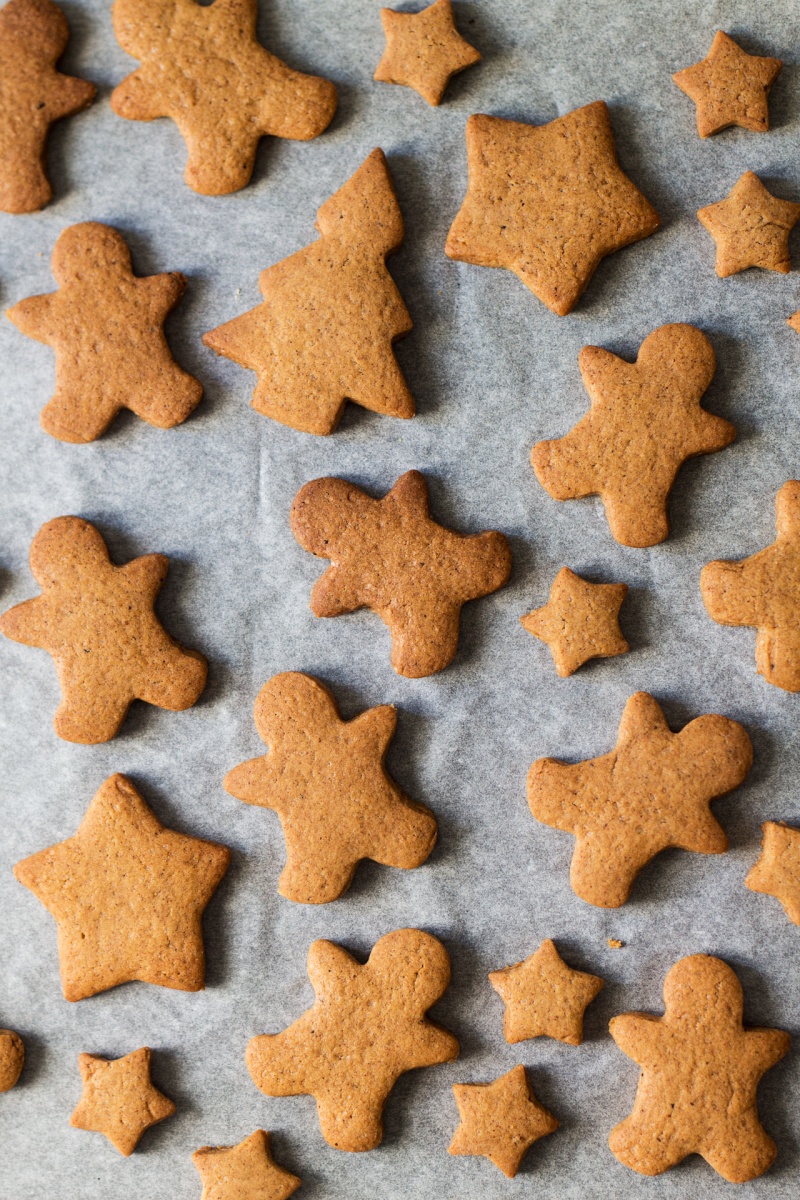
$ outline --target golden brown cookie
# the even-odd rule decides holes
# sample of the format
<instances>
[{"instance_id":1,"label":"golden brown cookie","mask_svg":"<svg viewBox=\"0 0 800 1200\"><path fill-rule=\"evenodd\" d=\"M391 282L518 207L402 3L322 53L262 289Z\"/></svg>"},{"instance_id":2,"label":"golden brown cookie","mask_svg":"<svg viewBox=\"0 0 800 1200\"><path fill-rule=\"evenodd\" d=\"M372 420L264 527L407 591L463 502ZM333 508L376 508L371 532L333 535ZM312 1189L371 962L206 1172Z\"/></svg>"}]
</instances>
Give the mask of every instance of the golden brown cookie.
<instances>
[{"instance_id":1,"label":"golden brown cookie","mask_svg":"<svg viewBox=\"0 0 800 1200\"><path fill-rule=\"evenodd\" d=\"M4 1029L0 1031L0 1094L12 1089L19 1079L24 1063L24 1044L18 1034L10 1030Z\"/></svg>"},{"instance_id":2,"label":"golden brown cookie","mask_svg":"<svg viewBox=\"0 0 800 1200\"><path fill-rule=\"evenodd\" d=\"M316 226L323 237L263 272L258 280L264 303L206 334L202 341L213 350L259 376L250 404L259 412L299 431L321 435L333 432L349 400L374 412L406 419L415 415L414 403L391 346L412 329L410 315L385 265L386 256L399 248L403 239L403 222L383 151L375 149L349 181L319 209Z\"/></svg>"},{"instance_id":3,"label":"golden brown cookie","mask_svg":"<svg viewBox=\"0 0 800 1200\"><path fill-rule=\"evenodd\" d=\"M143 1134L149 1127L174 1114L177 1106L152 1085L150 1074L151 1050L144 1047L119 1059L109 1060L87 1053L79 1054L79 1066L83 1082L83 1094L70 1119L72 1127L104 1134L122 1155L130 1156Z\"/></svg>"},{"instance_id":4,"label":"golden brown cookie","mask_svg":"<svg viewBox=\"0 0 800 1200\"><path fill-rule=\"evenodd\" d=\"M155 599L166 577L169 561L165 555L150 554L117 567L111 563L103 537L89 522L76 517L60 517L45 524L36 534L30 549L30 568L43 593L12 608L0 617L0 631L12 640L46 650L54 659L63 697L53 722L57 735L66 740L90 745L110 740L118 731L134 698L175 712L194 705L205 685L208 665L201 653L183 648L166 633L154 612Z\"/></svg>"},{"instance_id":5,"label":"golden brown cookie","mask_svg":"<svg viewBox=\"0 0 800 1200\"><path fill-rule=\"evenodd\" d=\"M255 704L255 723L262 740L271 747L268 754L241 764L226 775L223 784L228 792L244 802L275 810L280 818L287 847L287 863L280 878L279 891L286 898L303 903L325 903L336 899L348 888L358 863L364 858L404 869L417 867L428 858L437 838L437 822L429 809L408 799L386 772L383 761L396 727L396 709L389 705L369 709L350 721L341 721L333 695L320 681L296 671L276 675L261 689Z\"/></svg>"},{"instance_id":6,"label":"golden brown cookie","mask_svg":"<svg viewBox=\"0 0 800 1200\"><path fill-rule=\"evenodd\" d=\"M204 6L195 0L115 0L112 9L115 35L124 50L143 64L116 87L110 99L113 110L121 117L142 122L169 116L177 125L189 151L184 180L194 190L205 195L227 194L243 188L250 180L260 139L265 135L302 140L312 140L325 130L336 111L336 87L325 79L292 70L260 44L256 34L257 0L217 0Z\"/></svg>"},{"instance_id":7,"label":"golden brown cookie","mask_svg":"<svg viewBox=\"0 0 800 1200\"><path fill-rule=\"evenodd\" d=\"M763 837L761 855L757 863L752 867L745 880L745 885L753 891L773 896L779 900L787 916L794 923L800 926L800 830L781 822L764 822L762 826Z\"/></svg>"},{"instance_id":8,"label":"golden brown cookie","mask_svg":"<svg viewBox=\"0 0 800 1200\"><path fill-rule=\"evenodd\" d=\"M75 835L27 858L14 867L15 877L36 896L56 919L62 984L66 999L76 1001L134 979L184 991L198 991L203 988L205 962L202 932L202 914L227 869L231 852L224 846L176 832L163 826L125 775L115 774L105 781L93 799Z\"/></svg>"},{"instance_id":9,"label":"golden brown cookie","mask_svg":"<svg viewBox=\"0 0 800 1200\"><path fill-rule=\"evenodd\" d=\"M52 122L88 108L96 94L96 86L82 79L63 74L55 69L69 41L69 28L65 14L52 0L9 0L0 10L0 210L10 213L25 213L39 210L52 199L53 190L45 171L44 158L47 135Z\"/></svg>"},{"instance_id":10,"label":"golden brown cookie","mask_svg":"<svg viewBox=\"0 0 800 1200\"><path fill-rule=\"evenodd\" d=\"M584 346L578 359L583 381L591 402L590 412L564 437L535 444L530 459L539 482L554 499L563 500L600 495L612 534L619 543L632 547L652 547L668 536L667 500L678 471L687 458L720 450L734 440L737 431L731 423L702 409L699 401L712 380L716 362L711 343L700 330L688 324L670 324L653 331L641 345L634 364L598 347Z\"/></svg>"},{"instance_id":11,"label":"golden brown cookie","mask_svg":"<svg viewBox=\"0 0 800 1200\"><path fill-rule=\"evenodd\" d=\"M529 1085L524 1066L518 1065L491 1084L454 1085L453 1090L461 1120L448 1150L451 1155L485 1156L509 1178L516 1176L522 1160L530 1146L540 1138L555 1131L559 1125L559 1121L537 1101Z\"/></svg>"},{"instance_id":12,"label":"golden brown cookie","mask_svg":"<svg viewBox=\"0 0 800 1200\"><path fill-rule=\"evenodd\" d=\"M325 940L314 941L308 953L308 973L316 995L315 1005L280 1034L255 1036L247 1047L246 1062L255 1085L269 1096L313 1095L316 1099L322 1134L330 1145L346 1151L372 1150L382 1142L382 1109L399 1075L416 1068L450 1061L458 1056L458 1042L451 1034L426 1018L426 1011L441 997L450 982L450 963L445 949L435 937L416 929L400 929L384 936L377 943L363 966L340 946Z\"/></svg>"},{"instance_id":13,"label":"golden brown cookie","mask_svg":"<svg viewBox=\"0 0 800 1200\"><path fill-rule=\"evenodd\" d=\"M544 1035L574 1046L582 1043L584 1011L604 986L604 980L593 975L569 968L559 954L552 940L546 938L532 955L517 964L489 973L489 982L505 1002L504 1035L507 1042L515 1043Z\"/></svg>"},{"instance_id":14,"label":"golden brown cookie","mask_svg":"<svg viewBox=\"0 0 800 1200\"><path fill-rule=\"evenodd\" d=\"M738 562L714 561L703 568L700 578L701 593L708 613L716 623L735 626L755 626L758 630L756 645L756 669L769 683L791 692L800 692L800 481L791 480L781 487L776 498L777 538L770 546Z\"/></svg>"},{"instance_id":15,"label":"golden brown cookie","mask_svg":"<svg viewBox=\"0 0 800 1200\"><path fill-rule=\"evenodd\" d=\"M700 209L696 215L716 243L716 274L723 279L750 267L758 267L783 273L790 272L789 234L800 219L800 204L779 199L769 192L754 172L748 170L741 177L725 199Z\"/></svg>"},{"instance_id":16,"label":"golden brown cookie","mask_svg":"<svg viewBox=\"0 0 800 1200\"><path fill-rule=\"evenodd\" d=\"M651 234L660 227L660 217L619 166L607 106L599 100L539 127L480 114L469 117L466 129L469 182L466 198L448 234L445 251L450 258L483 266L509 268L551 310L562 317L571 311L584 291L602 258Z\"/></svg>"},{"instance_id":17,"label":"golden brown cookie","mask_svg":"<svg viewBox=\"0 0 800 1200\"><path fill-rule=\"evenodd\" d=\"M180 271L139 278L132 273L130 250L121 235L109 226L89 221L63 230L53 250L52 269L60 288L56 292L23 299L6 312L23 334L52 346L56 354L56 392L40 415L42 427L55 438L74 443L92 442L103 433L123 406L156 427L168 429L184 421L202 398L202 384L175 364L163 331L163 322L185 292L186 278Z\"/></svg>"},{"instance_id":18,"label":"golden brown cookie","mask_svg":"<svg viewBox=\"0 0 800 1200\"><path fill-rule=\"evenodd\" d=\"M710 801L739 786L752 765L752 748L748 734L738 722L716 715L705 715L690 722L677 734L671 732L657 700L641 691L627 700L614 750L601 757L570 765L547 757L532 764L528 777L528 801L533 816L544 824L573 834L577 840L570 875L573 891L587 902L604 907L618 907L626 901L637 873L659 852L671 846L706 854L724 853L728 847L727 837L710 810Z\"/></svg>"},{"instance_id":19,"label":"golden brown cookie","mask_svg":"<svg viewBox=\"0 0 800 1200\"><path fill-rule=\"evenodd\" d=\"M511 555L505 535L494 531L473 535L458 535L430 518L427 485L423 474L413 470L404 474L381 500L375 500L346 480L327 477L307 483L295 497L290 514L291 529L302 548L331 561L331 566L313 588L310 607L317 617L334 617L366 606L378 613L392 634L392 667L400 674L414 679L436 673L448 665L457 651L461 607L466 602L489 594L504 585L510 575Z\"/></svg>"},{"instance_id":20,"label":"golden brown cookie","mask_svg":"<svg viewBox=\"0 0 800 1200\"><path fill-rule=\"evenodd\" d=\"M665 1015L660 1018L632 1011L613 1018L609 1031L620 1049L642 1068L632 1114L612 1130L608 1144L620 1162L643 1175L658 1175L694 1153L699 1154L728 1182L746 1182L764 1173L774 1160L778 1148L760 1125L756 1095L759 1078L788 1052L791 1038L779 1029L743 1027L743 990L733 970L719 958L699 954L681 959L667 974L664 985Z\"/></svg>"},{"instance_id":21,"label":"golden brown cookie","mask_svg":"<svg viewBox=\"0 0 800 1200\"><path fill-rule=\"evenodd\" d=\"M433 107L439 105L449 82L453 76L479 61L482 55L457 32L450 0L436 0L426 8L416 13L398 12L388 8L381 9L381 18L386 39L386 48L373 77L377 81L402 85L412 88Z\"/></svg>"},{"instance_id":22,"label":"golden brown cookie","mask_svg":"<svg viewBox=\"0 0 800 1200\"><path fill-rule=\"evenodd\" d=\"M192 1154L192 1160L201 1177L203 1188L201 1200L287 1200L301 1185L301 1179L278 1166L273 1159L270 1148L270 1133L259 1129L234 1147L202 1147Z\"/></svg>"},{"instance_id":23,"label":"golden brown cookie","mask_svg":"<svg viewBox=\"0 0 800 1200\"><path fill-rule=\"evenodd\" d=\"M704 139L732 125L759 132L766 132L769 128L768 93L782 66L782 60L748 54L724 32L718 31L705 59L673 75L673 82L695 102L698 134Z\"/></svg>"},{"instance_id":24,"label":"golden brown cookie","mask_svg":"<svg viewBox=\"0 0 800 1200\"><path fill-rule=\"evenodd\" d=\"M548 603L520 618L523 628L549 646L557 672L562 677L567 677L592 658L620 655L631 649L619 627L618 614L629 587L625 584L591 584L564 566L558 573L552 585Z\"/></svg>"}]
</instances>

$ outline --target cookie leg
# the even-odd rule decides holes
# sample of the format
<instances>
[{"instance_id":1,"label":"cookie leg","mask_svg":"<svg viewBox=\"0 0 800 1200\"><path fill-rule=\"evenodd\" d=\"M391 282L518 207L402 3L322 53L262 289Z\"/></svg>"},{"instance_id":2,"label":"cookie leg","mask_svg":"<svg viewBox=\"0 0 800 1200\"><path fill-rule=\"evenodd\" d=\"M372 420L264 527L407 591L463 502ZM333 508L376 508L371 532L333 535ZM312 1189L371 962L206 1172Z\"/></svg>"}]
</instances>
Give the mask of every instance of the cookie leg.
<instances>
[{"instance_id":1,"label":"cookie leg","mask_svg":"<svg viewBox=\"0 0 800 1200\"><path fill-rule=\"evenodd\" d=\"M184 175L185 182L195 191L203 195L224 195L240 190L249 182L253 170L260 133L255 135L220 122L205 129L200 133L195 129L181 129L187 146L189 156Z\"/></svg>"}]
</instances>

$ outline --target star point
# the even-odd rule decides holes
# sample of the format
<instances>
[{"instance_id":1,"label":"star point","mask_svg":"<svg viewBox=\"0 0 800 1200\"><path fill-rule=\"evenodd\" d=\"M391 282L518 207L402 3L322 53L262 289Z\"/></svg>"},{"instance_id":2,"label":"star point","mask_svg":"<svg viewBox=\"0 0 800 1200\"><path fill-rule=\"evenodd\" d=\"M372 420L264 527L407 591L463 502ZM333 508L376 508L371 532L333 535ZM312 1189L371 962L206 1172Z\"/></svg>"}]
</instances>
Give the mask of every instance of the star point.
<instances>
[{"instance_id":1,"label":"star point","mask_svg":"<svg viewBox=\"0 0 800 1200\"><path fill-rule=\"evenodd\" d=\"M781 822L764 822L762 826L763 837L761 855L746 877L745 884L750 890L775 897L781 904L788 918L796 925L800 925L800 830Z\"/></svg>"},{"instance_id":2,"label":"star point","mask_svg":"<svg viewBox=\"0 0 800 1200\"><path fill-rule=\"evenodd\" d=\"M524 1066L518 1065L490 1084L455 1084L453 1090L461 1120L449 1148L450 1155L485 1156L509 1178L516 1176L523 1157L535 1142L560 1127L558 1120L536 1100L528 1082Z\"/></svg>"},{"instance_id":3,"label":"star point","mask_svg":"<svg viewBox=\"0 0 800 1200\"><path fill-rule=\"evenodd\" d=\"M386 38L386 48L374 75L374 80L411 87L431 106L439 105L449 82L453 76L479 61L482 55L457 32L450 0L436 0L433 4L417 13L398 12L388 8L381 9L381 18Z\"/></svg>"},{"instance_id":4,"label":"star point","mask_svg":"<svg viewBox=\"0 0 800 1200\"><path fill-rule=\"evenodd\" d=\"M800 204L779 199L771 194L753 171L746 171L725 199L700 209L696 215L716 243L716 274L724 279L750 267L759 267L785 274L790 271L789 235L800 219Z\"/></svg>"},{"instance_id":5,"label":"star point","mask_svg":"<svg viewBox=\"0 0 800 1200\"><path fill-rule=\"evenodd\" d=\"M672 75L673 82L695 102L697 127L700 137L705 138L733 125L757 132L767 132L769 127L768 93L782 66L782 60L747 54L735 41L719 30L705 59Z\"/></svg>"},{"instance_id":6,"label":"star point","mask_svg":"<svg viewBox=\"0 0 800 1200\"><path fill-rule=\"evenodd\" d=\"M301 1185L301 1179L282 1168L274 1160L271 1153L269 1132L258 1129L234 1147L202 1147L193 1153L192 1160L201 1178L203 1189L201 1200L287 1200Z\"/></svg>"},{"instance_id":7,"label":"star point","mask_svg":"<svg viewBox=\"0 0 800 1200\"><path fill-rule=\"evenodd\" d=\"M522 962L490 973L488 979L505 1003L504 1034L506 1041L512 1044L540 1036L547 1036L574 1046L582 1043L584 1011L605 985L600 977L569 968L559 954L552 940L546 938L535 952Z\"/></svg>"},{"instance_id":8,"label":"star point","mask_svg":"<svg viewBox=\"0 0 800 1200\"><path fill-rule=\"evenodd\" d=\"M627 584L591 584L564 566L558 573L552 585L547 604L520 618L521 623L526 630L549 646L558 675L566 678L591 658L615 656L627 652L630 648L619 627L618 614L628 590Z\"/></svg>"},{"instance_id":9,"label":"star point","mask_svg":"<svg viewBox=\"0 0 800 1200\"><path fill-rule=\"evenodd\" d=\"M174 1114L177 1106L153 1085L150 1076L151 1050L145 1047L116 1060L109 1060L83 1052L79 1057L79 1066L83 1082L83 1094L70 1119L70 1124L77 1129L102 1133L122 1155L130 1157L144 1132L150 1127Z\"/></svg>"}]
</instances>

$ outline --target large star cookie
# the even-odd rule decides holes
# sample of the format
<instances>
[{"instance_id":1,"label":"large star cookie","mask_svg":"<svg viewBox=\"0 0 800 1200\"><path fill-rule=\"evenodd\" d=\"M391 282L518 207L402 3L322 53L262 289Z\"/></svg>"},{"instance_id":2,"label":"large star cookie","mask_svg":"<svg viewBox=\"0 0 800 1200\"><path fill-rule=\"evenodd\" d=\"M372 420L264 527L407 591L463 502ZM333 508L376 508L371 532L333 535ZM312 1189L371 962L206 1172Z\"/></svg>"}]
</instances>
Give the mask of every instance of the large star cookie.
<instances>
[{"instance_id":1,"label":"large star cookie","mask_svg":"<svg viewBox=\"0 0 800 1200\"><path fill-rule=\"evenodd\" d=\"M698 134L705 138L733 125L758 132L769 130L768 94L770 87L781 70L782 63L779 59L749 55L724 32L718 30L705 59L673 75L673 82L695 102Z\"/></svg>"},{"instance_id":2,"label":"large star cookie","mask_svg":"<svg viewBox=\"0 0 800 1200\"><path fill-rule=\"evenodd\" d=\"M176 1105L153 1086L150 1076L151 1050L145 1047L116 1060L108 1060L83 1052L79 1057L79 1066L83 1082L83 1094L70 1119L72 1127L104 1134L122 1155L130 1156L142 1135L149 1127L174 1114Z\"/></svg>"},{"instance_id":3,"label":"large star cookie","mask_svg":"<svg viewBox=\"0 0 800 1200\"><path fill-rule=\"evenodd\" d=\"M787 916L794 923L800 926L800 829L793 828L781 822L765 822L762 826L763 837L761 855L746 877L745 885L753 891L773 896L779 900Z\"/></svg>"},{"instance_id":4,"label":"large star cookie","mask_svg":"<svg viewBox=\"0 0 800 1200\"><path fill-rule=\"evenodd\" d=\"M24 1044L18 1034L11 1030L3 1029L0 1032L0 1093L7 1092L16 1085L24 1064Z\"/></svg>"},{"instance_id":5,"label":"large star cookie","mask_svg":"<svg viewBox=\"0 0 800 1200\"><path fill-rule=\"evenodd\" d=\"M51 201L53 190L44 167L45 144L50 125L59 119L84 110L91 104L96 94L96 87L85 80L63 74L55 68L69 41L69 28L64 12L51 0L9 0L0 11L0 210L11 213L35 212Z\"/></svg>"},{"instance_id":6,"label":"large star cookie","mask_svg":"<svg viewBox=\"0 0 800 1200\"><path fill-rule=\"evenodd\" d=\"M716 243L715 271L722 279L750 267L759 267L782 273L790 272L789 235L800 219L800 204L779 199L769 192L754 172L748 170L741 177L725 199L700 209L697 215Z\"/></svg>"},{"instance_id":7,"label":"large star cookie","mask_svg":"<svg viewBox=\"0 0 800 1200\"><path fill-rule=\"evenodd\" d=\"M73 1002L135 979L184 991L202 990L205 965L201 915L228 867L230 855L228 848L165 828L126 777L117 773L106 780L94 797L75 835L18 863L14 869L17 879L33 893L56 919L62 984L65 998Z\"/></svg>"},{"instance_id":8,"label":"large star cookie","mask_svg":"<svg viewBox=\"0 0 800 1200\"><path fill-rule=\"evenodd\" d=\"M520 618L523 628L549 646L558 675L566 678L591 658L621 655L630 648L619 627L618 613L629 587L625 584L591 584L564 566L558 573L552 585L548 603Z\"/></svg>"},{"instance_id":9,"label":"large star cookie","mask_svg":"<svg viewBox=\"0 0 800 1200\"><path fill-rule=\"evenodd\" d=\"M154 603L168 571L168 559L159 553L137 558L118 568L111 563L103 537L89 522L75 517L61 517L47 523L37 532L30 549L31 572L42 589L42 595L17 605L0 616L0 632L18 642L46 650L54 659L63 697L53 722L57 735L65 740L92 745L114 738L134 698L173 711L182 711L195 703L206 684L207 660L196 651L184 649L166 633L154 612Z\"/></svg>"},{"instance_id":10,"label":"large star cookie","mask_svg":"<svg viewBox=\"0 0 800 1200\"><path fill-rule=\"evenodd\" d=\"M396 726L396 710L390 705L369 709L350 721L341 721L332 693L320 682L302 673L288 672L273 677L259 692L255 706L255 723L262 740L271 747L268 755L250 760L231 770L223 780L226 790L244 802L274 809L281 819L287 850L287 861L278 886L283 896L302 903L324 903L338 898L349 886L358 862L365 858L387 865L409 869L419 866L431 854L437 835L436 819L428 809L408 799L385 771L384 758Z\"/></svg>"},{"instance_id":11,"label":"large star cookie","mask_svg":"<svg viewBox=\"0 0 800 1200\"><path fill-rule=\"evenodd\" d=\"M309 949L308 973L316 995L316 1004L281 1034L254 1036L247 1048L246 1063L259 1090L270 1096L312 1095L316 1098L322 1134L331 1146L348 1151L373 1150L382 1141L382 1112L386 1099L399 1076L409 1070L456 1059L459 1045L452 1035L426 1018L426 1011L441 997L450 982L450 966L446 950L435 937L415 929L402 929L386 935L376 943L365 965L360 964L339 945L323 940L315 941Z\"/></svg>"},{"instance_id":12,"label":"large star cookie","mask_svg":"<svg viewBox=\"0 0 800 1200\"><path fill-rule=\"evenodd\" d=\"M202 1180L203 1190L200 1200L287 1200L301 1185L301 1179L275 1164L270 1150L269 1133L259 1129L235 1146L214 1147L204 1146L193 1153L192 1160Z\"/></svg>"},{"instance_id":13,"label":"large star cookie","mask_svg":"<svg viewBox=\"0 0 800 1200\"><path fill-rule=\"evenodd\" d=\"M671 846L702 853L724 853L728 838L710 810L710 802L741 784L752 764L752 747L745 729L735 721L716 715L705 715L690 722L677 734L671 732L657 700L642 691L628 699L620 725L616 747L604 756L571 765L546 757L532 764L528 777L528 801L533 816L544 824L574 834L576 841L570 877L574 892L587 902L604 907L618 907L627 900L636 875L656 854Z\"/></svg>"},{"instance_id":14,"label":"large star cookie","mask_svg":"<svg viewBox=\"0 0 800 1200\"><path fill-rule=\"evenodd\" d=\"M140 278L133 275L130 251L122 236L109 226L89 221L64 230L56 241L51 266L59 287L57 292L26 298L9 309L7 315L25 335L52 346L56 354L56 391L40 416L44 430L65 442L82 443L99 438L123 406L158 428L168 429L184 421L202 397L202 385L174 362L162 325L185 291L186 277L178 271Z\"/></svg>"},{"instance_id":15,"label":"large star cookie","mask_svg":"<svg viewBox=\"0 0 800 1200\"><path fill-rule=\"evenodd\" d=\"M505 1002L504 1035L507 1042L514 1043L545 1035L576 1047L582 1043L584 1011L604 986L604 979L568 967L559 954L552 940L546 938L535 952L522 962L490 973L489 982Z\"/></svg>"},{"instance_id":16,"label":"large star cookie","mask_svg":"<svg viewBox=\"0 0 800 1200\"><path fill-rule=\"evenodd\" d=\"M736 437L735 426L701 408L700 401L715 371L715 354L705 334L689 324L671 324L653 331L642 344L634 364L599 347L584 346L578 359L583 381L591 402L590 412L564 437L535 444L530 458L538 480L554 499L563 500L600 495L612 534L619 543L632 547L650 547L662 541L668 536L667 500L679 468L688 458L722 449Z\"/></svg>"},{"instance_id":17,"label":"large star cookie","mask_svg":"<svg viewBox=\"0 0 800 1200\"><path fill-rule=\"evenodd\" d=\"M265 135L302 140L314 139L329 125L336 108L336 90L330 81L290 69L258 42L256 34L257 0L218 0L206 5L193 0L115 0L113 7L114 30L121 47L143 64L116 87L111 98L112 109L121 117L142 122L169 116L177 125L188 147L188 161L184 178L189 187L204 195L219 195L237 191L249 183L260 138Z\"/></svg>"},{"instance_id":18,"label":"large star cookie","mask_svg":"<svg viewBox=\"0 0 800 1200\"><path fill-rule=\"evenodd\" d=\"M742 1023L743 999L741 984L732 969L718 958L700 954L681 959L667 974L664 985L665 1015L660 1018L632 1011L613 1018L609 1030L620 1049L642 1068L632 1114L612 1130L608 1144L621 1163L647 1176L659 1175L691 1154L698 1153L728 1182L746 1182L762 1174L772 1163L778 1150L759 1122L756 1093L760 1077L789 1051L790 1036L782 1030L762 1028L745 1029Z\"/></svg>"},{"instance_id":19,"label":"large star cookie","mask_svg":"<svg viewBox=\"0 0 800 1200\"><path fill-rule=\"evenodd\" d=\"M461 1120L449 1147L450 1155L485 1156L508 1177L513 1178L517 1173L523 1157L534 1142L559 1128L559 1121L536 1100L528 1082L524 1066L518 1065L491 1084L454 1085L453 1090Z\"/></svg>"},{"instance_id":20,"label":"large star cookie","mask_svg":"<svg viewBox=\"0 0 800 1200\"><path fill-rule=\"evenodd\" d=\"M770 546L738 562L714 561L703 568L700 578L701 594L709 615L720 624L736 626L753 626L757 628L756 653L757 670L769 683L791 692L800 692L800 481L792 480L781 486L776 498L777 538Z\"/></svg>"},{"instance_id":21,"label":"large star cookie","mask_svg":"<svg viewBox=\"0 0 800 1200\"><path fill-rule=\"evenodd\" d=\"M459 35L455 25L451 0L436 0L430 6L417 13L398 12L388 8L381 9L381 18L386 38L386 48L373 77L378 81L404 85L413 89L432 106L439 105L451 77L480 60L481 54Z\"/></svg>"},{"instance_id":22,"label":"large star cookie","mask_svg":"<svg viewBox=\"0 0 800 1200\"><path fill-rule=\"evenodd\" d=\"M264 303L206 334L203 340L213 351L258 374L251 404L259 412L303 432L323 435L333 432L349 400L372 411L405 419L414 416L414 403L392 349L393 343L411 330L410 315L385 264L386 256L401 247L404 225L383 151L374 150L354 175L319 209L316 224L322 238L262 272L259 281Z\"/></svg>"},{"instance_id":23,"label":"large star cookie","mask_svg":"<svg viewBox=\"0 0 800 1200\"><path fill-rule=\"evenodd\" d=\"M483 115L470 116L466 129L469 182L466 198L448 234L444 252L453 259L491 267L504 267L513 271L539 299L558 315L565 315L575 306L603 257L648 236L661 226L657 212L619 167L607 106L599 100L539 127Z\"/></svg>"}]
</instances>

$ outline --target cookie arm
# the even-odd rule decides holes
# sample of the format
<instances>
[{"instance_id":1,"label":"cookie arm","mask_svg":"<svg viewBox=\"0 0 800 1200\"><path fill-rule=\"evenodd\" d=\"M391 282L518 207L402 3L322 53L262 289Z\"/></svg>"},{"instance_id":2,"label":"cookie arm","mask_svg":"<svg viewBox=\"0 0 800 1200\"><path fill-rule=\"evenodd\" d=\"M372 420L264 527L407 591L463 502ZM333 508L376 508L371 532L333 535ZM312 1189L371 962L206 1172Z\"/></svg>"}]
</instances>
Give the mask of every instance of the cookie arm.
<instances>
[{"instance_id":1,"label":"cookie arm","mask_svg":"<svg viewBox=\"0 0 800 1200\"><path fill-rule=\"evenodd\" d=\"M740 562L716 561L709 563L701 570L700 587L704 604L712 620L720 624L738 626L760 624L761 590L763 575L763 556L768 552L762 552Z\"/></svg>"},{"instance_id":2,"label":"cookie arm","mask_svg":"<svg viewBox=\"0 0 800 1200\"><path fill-rule=\"evenodd\" d=\"M149 68L144 66L129 74L113 91L110 100L111 106L116 115L129 120L150 121L170 115L166 102L159 96L158 91L149 78ZM118 32L118 40L124 45Z\"/></svg>"},{"instance_id":3,"label":"cookie arm","mask_svg":"<svg viewBox=\"0 0 800 1200\"><path fill-rule=\"evenodd\" d=\"M620 1050L640 1067L644 1067L652 1062L658 1061L659 1052L656 1044L658 1032L662 1019L649 1014L638 1012L629 1012L614 1017L610 1022L609 1031L614 1041Z\"/></svg>"},{"instance_id":4,"label":"cookie arm","mask_svg":"<svg viewBox=\"0 0 800 1200\"><path fill-rule=\"evenodd\" d=\"M6 315L19 330L26 336L43 343L52 345L55 339L59 315L58 293L50 293L25 298L7 310Z\"/></svg>"},{"instance_id":5,"label":"cookie arm","mask_svg":"<svg viewBox=\"0 0 800 1200\"><path fill-rule=\"evenodd\" d=\"M90 106L96 97L97 90L94 84L86 80L57 72L56 77L48 91L47 98L47 115L53 121L83 110Z\"/></svg>"}]
</instances>

